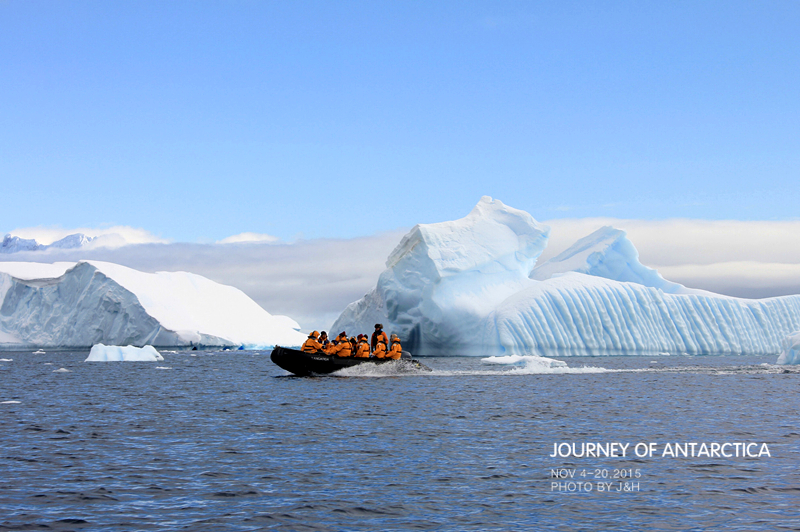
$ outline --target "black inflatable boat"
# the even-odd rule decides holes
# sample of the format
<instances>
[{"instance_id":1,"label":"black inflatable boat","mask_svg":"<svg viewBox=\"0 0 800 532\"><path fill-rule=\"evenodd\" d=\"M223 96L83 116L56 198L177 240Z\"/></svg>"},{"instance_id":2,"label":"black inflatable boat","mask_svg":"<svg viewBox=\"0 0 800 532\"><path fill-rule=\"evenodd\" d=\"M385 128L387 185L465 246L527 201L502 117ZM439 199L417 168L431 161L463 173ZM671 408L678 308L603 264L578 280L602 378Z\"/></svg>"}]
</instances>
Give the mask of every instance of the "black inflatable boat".
<instances>
[{"instance_id":1,"label":"black inflatable boat","mask_svg":"<svg viewBox=\"0 0 800 532\"><path fill-rule=\"evenodd\" d=\"M400 360L367 358L339 357L322 353L306 353L299 350L275 346L271 355L272 362L283 369L299 376L306 376L328 374L342 369L365 364L381 365L388 364L395 364L399 369L432 371L418 361L413 359L405 352Z\"/></svg>"}]
</instances>

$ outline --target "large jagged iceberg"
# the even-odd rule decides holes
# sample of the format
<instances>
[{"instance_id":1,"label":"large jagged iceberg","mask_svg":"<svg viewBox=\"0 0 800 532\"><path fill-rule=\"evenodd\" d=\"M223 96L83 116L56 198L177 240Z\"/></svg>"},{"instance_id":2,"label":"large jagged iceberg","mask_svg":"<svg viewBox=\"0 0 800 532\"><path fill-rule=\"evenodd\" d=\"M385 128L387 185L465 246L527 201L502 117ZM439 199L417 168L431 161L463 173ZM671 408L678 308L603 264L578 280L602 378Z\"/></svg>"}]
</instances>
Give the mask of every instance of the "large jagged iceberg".
<instances>
[{"instance_id":1,"label":"large jagged iceberg","mask_svg":"<svg viewBox=\"0 0 800 532\"><path fill-rule=\"evenodd\" d=\"M277 344L295 346L303 342L306 336L298 332L299 326L292 318L271 315L238 289L220 284L201 276L185 272L146 273L111 263L96 261L82 261L77 263L44 263L0 262L0 342L6 346L40 346L87 347L100 343L120 345L188 346L192 345L266 347Z\"/></svg>"},{"instance_id":2,"label":"large jagged iceberg","mask_svg":"<svg viewBox=\"0 0 800 532\"><path fill-rule=\"evenodd\" d=\"M664 279L658 272L639 263L637 251L624 232L607 226L584 238L559 255L534 269L535 262L547 243L549 229L525 213L485 196L467 217L458 221L415 226L392 252L374 290L347 307L331 328L335 331L367 332L374 323L383 323L387 330L398 334L414 355L460 355L505 356L666 352L689 353L736 353L765 354L778 353L784 336L800 327L800 295L760 300L739 299L688 288Z\"/></svg>"},{"instance_id":3,"label":"large jagged iceberg","mask_svg":"<svg viewBox=\"0 0 800 532\"><path fill-rule=\"evenodd\" d=\"M469 215L457 221L417 225L405 236L386 261L387 269L380 276L377 286L360 300L348 306L332 327L332 331L370 332L375 323L383 323L390 331L398 334L415 354L482 354L482 346L475 344L475 335L487 314L508 297L530 284L528 275L545 247L550 228L535 221L529 213L506 206L498 200L484 196Z\"/></svg>"}]
</instances>

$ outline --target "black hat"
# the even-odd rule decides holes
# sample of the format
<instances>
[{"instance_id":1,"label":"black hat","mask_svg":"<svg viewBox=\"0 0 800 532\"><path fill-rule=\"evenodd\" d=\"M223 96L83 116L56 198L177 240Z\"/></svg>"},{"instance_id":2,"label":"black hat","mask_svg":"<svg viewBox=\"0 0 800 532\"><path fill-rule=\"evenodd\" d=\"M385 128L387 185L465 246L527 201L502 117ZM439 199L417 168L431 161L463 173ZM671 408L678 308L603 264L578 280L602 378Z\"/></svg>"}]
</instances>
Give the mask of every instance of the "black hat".
<instances>
[{"instance_id":1,"label":"black hat","mask_svg":"<svg viewBox=\"0 0 800 532\"><path fill-rule=\"evenodd\" d=\"M374 327L377 329L382 329L383 327L383 325L379 323L377 325L376 323Z\"/></svg>"}]
</instances>

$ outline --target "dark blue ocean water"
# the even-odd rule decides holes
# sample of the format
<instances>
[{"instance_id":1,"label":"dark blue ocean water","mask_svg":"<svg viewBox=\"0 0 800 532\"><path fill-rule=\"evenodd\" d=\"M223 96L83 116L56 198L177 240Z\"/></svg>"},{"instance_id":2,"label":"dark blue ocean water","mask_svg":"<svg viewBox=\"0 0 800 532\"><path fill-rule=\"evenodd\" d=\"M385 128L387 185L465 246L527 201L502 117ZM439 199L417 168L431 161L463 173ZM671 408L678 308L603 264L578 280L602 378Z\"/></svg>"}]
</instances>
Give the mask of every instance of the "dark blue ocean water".
<instances>
[{"instance_id":1,"label":"dark blue ocean water","mask_svg":"<svg viewBox=\"0 0 800 532\"><path fill-rule=\"evenodd\" d=\"M424 359L434 373L303 378L288 377L261 352L165 353L164 363L83 363L89 352L5 353L0 364L0 530L224 530L453 530L800 530L800 373L768 365L776 357L605 357L565 359L575 371L552 373L516 367L482 365L478 358ZM555 442L621 442L634 443L699 442L767 442L771 457L754 458L635 458L550 458ZM592 492L560 491L552 486L554 469L589 473L574 480L592 483ZM639 470L626 491L598 491L596 475L612 475ZM586 365L609 370L580 369Z\"/></svg>"}]
</instances>

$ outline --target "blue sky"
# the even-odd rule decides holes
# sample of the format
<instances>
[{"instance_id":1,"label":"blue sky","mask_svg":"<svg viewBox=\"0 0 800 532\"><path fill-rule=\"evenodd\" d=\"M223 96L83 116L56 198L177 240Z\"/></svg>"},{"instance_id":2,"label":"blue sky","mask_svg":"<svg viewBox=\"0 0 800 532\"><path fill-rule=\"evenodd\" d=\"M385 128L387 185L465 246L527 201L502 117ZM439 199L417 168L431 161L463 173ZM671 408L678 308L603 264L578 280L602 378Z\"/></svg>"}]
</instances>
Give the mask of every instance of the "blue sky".
<instances>
[{"instance_id":1,"label":"blue sky","mask_svg":"<svg viewBox=\"0 0 800 532\"><path fill-rule=\"evenodd\" d=\"M82 227L133 226L173 241L209 242L247 231L272 234L282 239L328 237L347 238L465 216L483 194L495 197L540 219L602 217L654 220L673 218L752 220L796 220L800 185L800 2L112 2L28 2L0 1L0 175L4 195L0 231L37 226Z\"/></svg>"}]
</instances>

